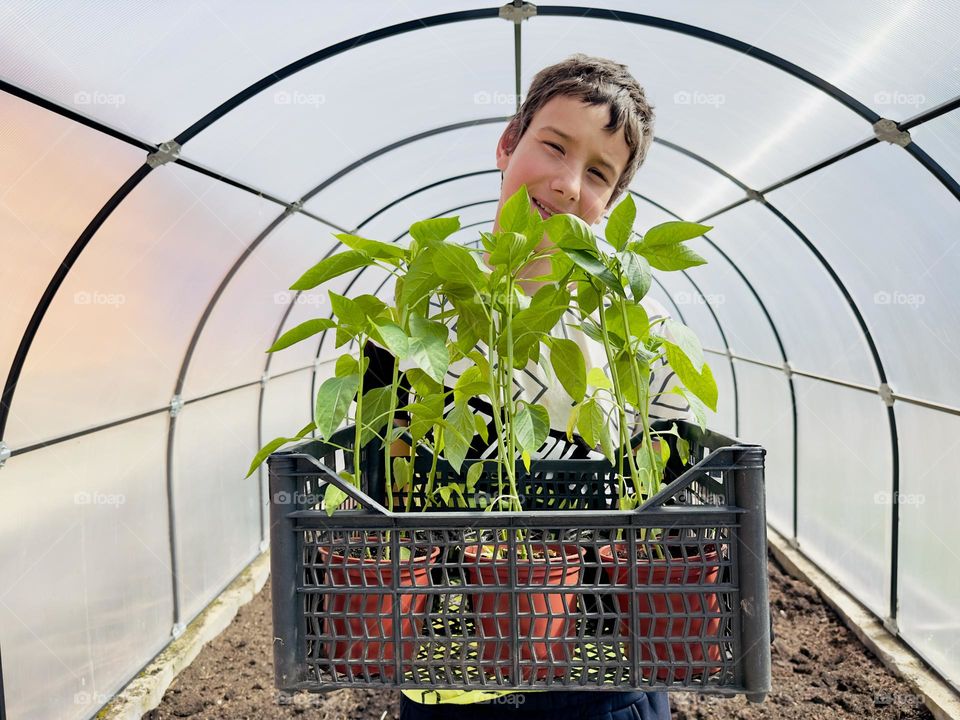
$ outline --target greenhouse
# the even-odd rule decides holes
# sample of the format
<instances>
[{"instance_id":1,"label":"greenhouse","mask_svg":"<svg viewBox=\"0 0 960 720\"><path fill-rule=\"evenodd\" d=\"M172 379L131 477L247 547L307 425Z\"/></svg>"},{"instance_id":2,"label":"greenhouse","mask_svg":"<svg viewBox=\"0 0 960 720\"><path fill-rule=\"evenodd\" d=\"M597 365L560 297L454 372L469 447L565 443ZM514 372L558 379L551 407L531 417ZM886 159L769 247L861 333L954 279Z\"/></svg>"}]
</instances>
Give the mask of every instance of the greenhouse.
<instances>
[{"instance_id":1,"label":"greenhouse","mask_svg":"<svg viewBox=\"0 0 960 720\"><path fill-rule=\"evenodd\" d=\"M960 6L949 2L607 2L588 5L463 2L106 3L13 1L0 7L0 244L4 319L0 330L0 720L112 717L307 717L301 695L319 717L397 717L414 692L483 692L473 699L534 719L539 696L615 698L630 692L675 717L960 717L960 539L958 474L952 463L960 448L960 308L958 231L960 220ZM683 577L679 610L693 655L644 644L640 570L603 575L656 538L683 537L705 578ZM361 652L331 658L356 631L341 586L326 597L337 537L389 562L370 589L381 600L364 620ZM530 477L556 479L543 442L575 438L586 462L606 463L613 479L596 504L573 493L556 506ZM567 595L547 592L547 610L526 608L519 563L540 527L543 557L584 564ZM686 415L636 414L632 438L623 402L650 400L660 348ZM512 585L501 594L467 591L489 542L501 548ZM545 507L558 528L567 500L591 539L572 556L537 519ZM580 613L542 651L525 646L524 615ZM532 311L557 302L581 312L575 335L550 336ZM483 349L430 420L424 419L453 364L472 357L443 322ZM549 238L539 288L524 296L516 252L538 253ZM410 514L411 506L473 515L474 557L457 522ZM518 388L509 367L540 366L547 379L532 398ZM480 649L445 634L471 607ZM438 456L468 479L437 490L432 483ZM401 375L413 385L409 428L396 424ZM669 516L727 518L670 536ZM396 355L366 395L378 344ZM458 399L468 390L486 398L490 426ZM471 452L482 436L494 450L492 476ZM367 397L384 411L370 434L360 420ZM418 489L417 452L433 451L429 482ZM594 77L573 62L600 62L601 90L582 90ZM323 495L285 510L287 491ZM462 289L497 311L481 320ZM487 655L482 637L494 624L501 647ZM560 392L569 431L545 398ZM358 449L333 464L334 438ZM578 343L609 354L567 356ZM410 442L399 458L383 437ZM230 646L234 665L208 654ZM227 692L208 678L245 683ZM867 673L842 664L853 653ZM608 680L624 692L596 692Z\"/></svg>"}]
</instances>

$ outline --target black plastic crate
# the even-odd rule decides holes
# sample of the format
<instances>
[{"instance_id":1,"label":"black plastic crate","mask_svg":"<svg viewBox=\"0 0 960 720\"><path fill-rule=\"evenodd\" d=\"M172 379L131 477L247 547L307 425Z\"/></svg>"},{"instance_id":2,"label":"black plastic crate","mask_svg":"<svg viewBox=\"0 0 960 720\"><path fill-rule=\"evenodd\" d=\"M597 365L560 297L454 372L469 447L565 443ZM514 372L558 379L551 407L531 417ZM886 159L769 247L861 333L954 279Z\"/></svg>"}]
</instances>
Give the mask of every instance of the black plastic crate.
<instances>
[{"instance_id":1,"label":"black plastic crate","mask_svg":"<svg viewBox=\"0 0 960 720\"><path fill-rule=\"evenodd\" d=\"M517 482L528 501L524 513L474 511L392 512L383 506L382 452L373 443L362 451L363 481L359 490L336 475L352 468L353 453L316 440L305 442L270 456L271 552L276 687L287 692L368 686L432 689L667 689L747 694L750 700L761 701L771 685L762 450L680 422L681 434L691 442L691 468L668 467L669 484L641 507L628 513L611 509L617 497L613 469L605 460L536 460ZM321 507L327 482L340 486L351 498L331 517ZM330 440L349 446L354 430L346 427ZM457 477L441 458L437 464L439 478ZM494 487L497 478L481 476L477 488ZM650 541L651 529L663 530L659 541Z\"/></svg>"}]
</instances>

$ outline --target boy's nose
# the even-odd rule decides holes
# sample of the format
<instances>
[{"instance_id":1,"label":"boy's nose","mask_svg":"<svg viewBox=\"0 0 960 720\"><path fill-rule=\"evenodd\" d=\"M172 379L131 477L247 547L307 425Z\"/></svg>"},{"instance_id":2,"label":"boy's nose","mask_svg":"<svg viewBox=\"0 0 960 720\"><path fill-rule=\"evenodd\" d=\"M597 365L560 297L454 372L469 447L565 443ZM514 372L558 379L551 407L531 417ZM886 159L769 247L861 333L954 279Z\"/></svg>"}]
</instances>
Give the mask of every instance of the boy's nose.
<instances>
[{"instance_id":1,"label":"boy's nose","mask_svg":"<svg viewBox=\"0 0 960 720\"><path fill-rule=\"evenodd\" d=\"M555 205L561 205L564 209L570 204L577 202L579 198L580 186L579 174L573 169L565 166L557 172L551 184L551 190L559 194L559 198L556 197L549 202Z\"/></svg>"}]
</instances>

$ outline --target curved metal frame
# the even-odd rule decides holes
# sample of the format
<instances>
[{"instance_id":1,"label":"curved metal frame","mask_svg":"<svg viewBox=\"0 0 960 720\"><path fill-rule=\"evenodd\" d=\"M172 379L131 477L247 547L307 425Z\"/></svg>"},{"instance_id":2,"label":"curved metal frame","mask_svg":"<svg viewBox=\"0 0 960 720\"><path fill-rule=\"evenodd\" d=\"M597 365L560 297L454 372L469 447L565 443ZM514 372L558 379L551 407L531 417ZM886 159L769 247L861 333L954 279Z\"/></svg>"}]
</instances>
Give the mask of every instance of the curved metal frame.
<instances>
[{"instance_id":1,"label":"curved metal frame","mask_svg":"<svg viewBox=\"0 0 960 720\"><path fill-rule=\"evenodd\" d=\"M833 98L872 124L881 119L873 110L821 78L778 56L733 38L695 26L642 14L572 6L539 6L536 13L541 16L587 17L649 26L694 37L750 56L802 80ZM248 99L283 79L328 58L355 47L407 32L456 22L497 17L500 8L485 8L426 17L371 31L337 43L298 60L252 84L217 107L173 139L181 146ZM47 286L23 334L0 397L0 438L5 430L15 389L29 350L47 310L74 262L111 213L153 168L147 163L130 176L91 221L70 249ZM0 89L150 152L157 148L2 81ZM959 200L960 186L955 179L912 141L905 149ZM893 502L893 551L890 618L896 618L897 504ZM867 336L882 382L886 379L882 364L862 317L835 273L831 272ZM888 406L893 456L893 492L899 489L898 441L893 406ZM235 264L224 279L197 325L200 331L212 307L239 265ZM958 106L955 99L921 115L931 119ZM244 189L248 188L193 164L177 160L188 167ZM870 140L834 157L831 162L871 145L876 140ZM182 384L194 340L178 377L178 386ZM519 27L515 26L516 67L519 71ZM897 126L907 130L923 121L918 117ZM785 222L786 218L761 197L763 204ZM286 215L311 196L307 195L299 203L287 206ZM172 450L168 446L168 485ZM168 439L172 446L174 433L172 421ZM804 172L824 167L823 163ZM0 701L0 718L5 709ZM795 226L788 225L802 238ZM258 417L258 432L263 419ZM811 251L814 246L804 239ZM262 242L265 232L255 242Z\"/></svg>"}]
</instances>

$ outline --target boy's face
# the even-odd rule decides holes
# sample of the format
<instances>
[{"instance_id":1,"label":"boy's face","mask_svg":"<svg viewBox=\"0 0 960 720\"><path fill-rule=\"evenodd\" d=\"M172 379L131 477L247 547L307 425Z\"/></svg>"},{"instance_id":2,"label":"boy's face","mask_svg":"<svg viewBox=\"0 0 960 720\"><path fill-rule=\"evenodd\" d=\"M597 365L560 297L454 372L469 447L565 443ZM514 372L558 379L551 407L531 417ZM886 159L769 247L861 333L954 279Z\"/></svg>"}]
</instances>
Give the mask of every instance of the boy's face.
<instances>
[{"instance_id":1,"label":"boy's face","mask_svg":"<svg viewBox=\"0 0 960 720\"><path fill-rule=\"evenodd\" d=\"M611 199L614 188L629 160L629 151L622 128L611 134L603 128L609 121L609 108L605 105L590 106L575 98L559 95L548 101L533 117L529 126L512 152L507 152L508 138L506 129L498 142L496 153L497 166L503 173L502 187L493 230L499 230L498 220L504 204L524 183L532 200L544 206L538 209L544 219L552 213L568 213L576 215L592 226L598 222Z\"/></svg>"}]
</instances>

